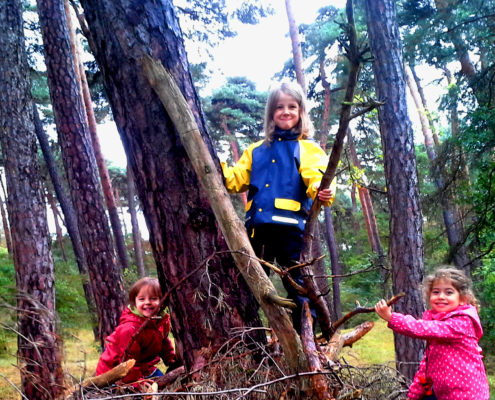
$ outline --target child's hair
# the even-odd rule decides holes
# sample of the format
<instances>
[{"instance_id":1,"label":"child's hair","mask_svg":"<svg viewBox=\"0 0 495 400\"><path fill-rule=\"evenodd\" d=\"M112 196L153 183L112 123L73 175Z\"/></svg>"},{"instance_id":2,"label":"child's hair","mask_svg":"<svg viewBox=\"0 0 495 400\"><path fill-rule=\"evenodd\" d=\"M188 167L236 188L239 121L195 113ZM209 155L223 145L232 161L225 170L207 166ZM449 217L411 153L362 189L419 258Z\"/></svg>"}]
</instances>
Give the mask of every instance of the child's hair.
<instances>
[{"instance_id":1,"label":"child's hair","mask_svg":"<svg viewBox=\"0 0 495 400\"><path fill-rule=\"evenodd\" d=\"M157 278L149 277L144 277L135 282L132 286L129 291L129 302L132 307L136 306L135 300L140 290L144 287L149 287L149 291L154 295L161 298L162 294L161 286Z\"/></svg>"},{"instance_id":2,"label":"child's hair","mask_svg":"<svg viewBox=\"0 0 495 400\"><path fill-rule=\"evenodd\" d=\"M264 129L266 138L269 142L273 142L273 136L275 125L273 118L281 92L294 98L298 104L300 109L300 119L296 127L293 128L294 131L299 133L299 139L304 139L312 137L314 129L311 121L309 117L306 97L300 85L296 83L288 82L281 83L271 86L265 109Z\"/></svg>"},{"instance_id":3,"label":"child's hair","mask_svg":"<svg viewBox=\"0 0 495 400\"><path fill-rule=\"evenodd\" d=\"M471 281L462 270L447 266L440 266L431 274L426 277L423 284L424 294L427 300L429 299L434 283L440 280L445 280L448 282L459 292L461 301L467 304L473 305L477 308L479 308L479 304L472 290L472 283Z\"/></svg>"}]
</instances>

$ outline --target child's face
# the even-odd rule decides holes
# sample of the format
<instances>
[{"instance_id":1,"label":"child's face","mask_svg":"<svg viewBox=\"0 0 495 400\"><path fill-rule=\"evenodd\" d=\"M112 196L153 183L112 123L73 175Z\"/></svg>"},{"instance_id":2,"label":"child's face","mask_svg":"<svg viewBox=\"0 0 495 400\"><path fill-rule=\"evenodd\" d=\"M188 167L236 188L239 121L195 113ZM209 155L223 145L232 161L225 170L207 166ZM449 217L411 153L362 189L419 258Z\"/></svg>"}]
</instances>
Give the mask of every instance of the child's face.
<instances>
[{"instance_id":1,"label":"child's face","mask_svg":"<svg viewBox=\"0 0 495 400\"><path fill-rule=\"evenodd\" d=\"M136 309L145 317L151 317L157 313L160 300L160 297L156 295L153 291L151 287L147 286L143 286L138 293L135 300Z\"/></svg>"},{"instance_id":2,"label":"child's face","mask_svg":"<svg viewBox=\"0 0 495 400\"><path fill-rule=\"evenodd\" d=\"M274 111L273 120L276 126L284 130L289 130L295 127L298 123L300 119L300 107L297 101L291 96L282 92L281 92Z\"/></svg>"},{"instance_id":3,"label":"child's face","mask_svg":"<svg viewBox=\"0 0 495 400\"><path fill-rule=\"evenodd\" d=\"M429 298L430 304L433 311L440 312L448 312L452 311L456 308L463 303L461 299L459 291L453 287L451 283L443 279L439 279L433 283Z\"/></svg>"}]
</instances>

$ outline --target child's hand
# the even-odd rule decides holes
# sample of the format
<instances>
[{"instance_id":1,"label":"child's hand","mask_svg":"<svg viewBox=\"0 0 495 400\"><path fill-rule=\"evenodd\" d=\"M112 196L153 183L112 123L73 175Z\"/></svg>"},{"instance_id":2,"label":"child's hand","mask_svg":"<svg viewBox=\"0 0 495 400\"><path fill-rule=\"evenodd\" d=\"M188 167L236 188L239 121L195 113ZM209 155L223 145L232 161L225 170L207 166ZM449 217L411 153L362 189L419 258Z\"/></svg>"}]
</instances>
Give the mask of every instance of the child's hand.
<instances>
[{"instance_id":1,"label":"child's hand","mask_svg":"<svg viewBox=\"0 0 495 400\"><path fill-rule=\"evenodd\" d=\"M387 322L391 320L392 310L391 306L388 306L385 300L381 299L375 306L375 310L378 315Z\"/></svg>"},{"instance_id":2,"label":"child's hand","mask_svg":"<svg viewBox=\"0 0 495 400\"><path fill-rule=\"evenodd\" d=\"M323 202L327 202L331 200L333 196L333 193L331 189L329 188L325 189L322 189L318 194L318 199Z\"/></svg>"}]
</instances>

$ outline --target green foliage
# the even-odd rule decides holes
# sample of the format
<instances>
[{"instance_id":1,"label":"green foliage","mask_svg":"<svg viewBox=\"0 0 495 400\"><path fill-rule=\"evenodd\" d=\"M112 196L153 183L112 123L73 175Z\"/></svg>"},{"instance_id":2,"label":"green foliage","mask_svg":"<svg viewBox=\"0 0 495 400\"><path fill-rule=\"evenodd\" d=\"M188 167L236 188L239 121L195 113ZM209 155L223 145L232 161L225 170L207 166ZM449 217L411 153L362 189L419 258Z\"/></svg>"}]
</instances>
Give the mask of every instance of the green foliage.
<instances>
[{"instance_id":1,"label":"green foliage","mask_svg":"<svg viewBox=\"0 0 495 400\"><path fill-rule=\"evenodd\" d=\"M254 83L243 77L229 77L225 85L213 91L213 95L203 100L204 110L206 115L210 133L215 140L223 147L229 143L233 146L236 146L238 151L254 141L259 140L263 127L264 109L267 95L266 93L257 91Z\"/></svg>"},{"instance_id":2,"label":"green foliage","mask_svg":"<svg viewBox=\"0 0 495 400\"><path fill-rule=\"evenodd\" d=\"M484 265L477 269L474 274L475 286L479 294L481 305L480 315L484 329L484 335L482 343L485 350L494 349L495 349L495 258L492 254L491 258L484 258ZM491 350L491 354L495 353Z\"/></svg>"}]
</instances>

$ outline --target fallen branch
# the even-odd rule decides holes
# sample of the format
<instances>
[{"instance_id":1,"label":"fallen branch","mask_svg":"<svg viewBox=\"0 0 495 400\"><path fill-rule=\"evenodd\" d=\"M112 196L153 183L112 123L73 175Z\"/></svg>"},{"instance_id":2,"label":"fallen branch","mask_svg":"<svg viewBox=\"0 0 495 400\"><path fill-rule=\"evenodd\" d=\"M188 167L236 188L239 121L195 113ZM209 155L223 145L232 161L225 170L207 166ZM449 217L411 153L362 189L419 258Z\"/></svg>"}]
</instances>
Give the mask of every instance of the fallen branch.
<instances>
[{"instance_id":1,"label":"fallen branch","mask_svg":"<svg viewBox=\"0 0 495 400\"><path fill-rule=\"evenodd\" d=\"M358 305L354 310L345 315L333 324L334 331L335 330L336 330L347 321L354 316L358 314L365 313L375 312L375 311L374 307L362 307ZM390 306L394 304L404 296L405 296L405 293L401 293L397 295L392 297L391 299L387 301L387 305L389 305Z\"/></svg>"},{"instance_id":2,"label":"fallen branch","mask_svg":"<svg viewBox=\"0 0 495 400\"><path fill-rule=\"evenodd\" d=\"M92 387L101 388L109 386L126 376L129 372L135 365L135 359L130 359L120 364L108 371L100 375L93 377L88 378L84 380L80 383L72 387L66 391L66 397L70 397L73 393L81 388L85 388Z\"/></svg>"}]
</instances>

